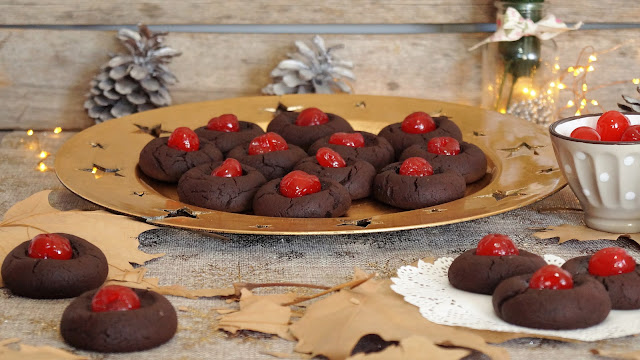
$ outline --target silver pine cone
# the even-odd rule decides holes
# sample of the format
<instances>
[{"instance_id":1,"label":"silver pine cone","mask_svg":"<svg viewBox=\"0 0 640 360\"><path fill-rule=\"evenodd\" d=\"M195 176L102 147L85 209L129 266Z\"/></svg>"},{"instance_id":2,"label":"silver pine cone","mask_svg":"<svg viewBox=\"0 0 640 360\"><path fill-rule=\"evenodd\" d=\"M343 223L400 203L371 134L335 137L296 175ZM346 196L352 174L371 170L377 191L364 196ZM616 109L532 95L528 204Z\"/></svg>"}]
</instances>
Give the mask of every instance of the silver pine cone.
<instances>
[{"instance_id":1,"label":"silver pine cone","mask_svg":"<svg viewBox=\"0 0 640 360\"><path fill-rule=\"evenodd\" d=\"M312 40L312 47L307 46L303 41L295 41L298 52L288 55L289 58L280 62L277 67L272 70L270 74L274 81L262 89L263 94L278 95L300 93L333 93L338 92L351 93L352 89L348 81L355 81L355 77L352 71L354 64L350 61L340 60L332 53L336 50L343 48L342 44L327 48L321 36L315 35Z\"/></svg>"},{"instance_id":2,"label":"silver pine cone","mask_svg":"<svg viewBox=\"0 0 640 360\"><path fill-rule=\"evenodd\" d=\"M623 110L625 111L632 112L640 112L640 99L636 99L628 96L622 95L622 97L625 101L628 104L624 104L618 103L618 107ZM640 93L640 86L637 87L637 92Z\"/></svg>"},{"instance_id":3,"label":"silver pine cone","mask_svg":"<svg viewBox=\"0 0 640 360\"><path fill-rule=\"evenodd\" d=\"M91 89L84 104L89 116L99 123L108 120L159 107L171 105L172 100L166 86L177 83L177 78L171 73L167 65L175 57L182 53L164 45L164 38L168 33L152 33L145 24L139 24L137 32L129 29L123 28L118 31L117 37L128 50L130 54L110 54L111 58L109 62L101 66L101 72L90 81Z\"/></svg>"}]
</instances>

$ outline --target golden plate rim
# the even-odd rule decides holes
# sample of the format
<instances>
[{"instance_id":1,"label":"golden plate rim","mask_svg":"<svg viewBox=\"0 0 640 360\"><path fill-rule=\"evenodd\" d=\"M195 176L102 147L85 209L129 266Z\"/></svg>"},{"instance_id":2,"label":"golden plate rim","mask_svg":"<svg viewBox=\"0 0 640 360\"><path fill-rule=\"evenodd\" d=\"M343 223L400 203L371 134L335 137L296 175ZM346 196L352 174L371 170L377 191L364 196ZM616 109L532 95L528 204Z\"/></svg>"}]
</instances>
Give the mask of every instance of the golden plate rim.
<instances>
[{"instance_id":1,"label":"golden plate rim","mask_svg":"<svg viewBox=\"0 0 640 360\"><path fill-rule=\"evenodd\" d=\"M300 95L240 97L177 105L138 113L92 126L76 134L62 145L57 153L54 166L57 177L66 188L85 199L113 211L143 219L150 223L186 229L228 233L269 235L330 235L395 231L438 226L483 218L523 207L551 195L564 187L567 183L558 167L546 127L540 126L515 117L471 106L434 100L404 97L348 94L306 94ZM306 219L278 218L228 213L199 208L166 197L147 184L135 174L139 151L152 137L136 125L151 127L160 123L162 130L172 131L177 126L203 127L210 117L233 111L241 120L254 121L265 129L279 103L292 110L313 106L345 117L358 130L364 130L377 133L384 125L401 121L408 113L419 110L431 113L440 112L449 116L459 125L463 133L463 140L477 145L484 150L493 165L490 182L473 194L452 202L428 208L390 213L375 213L367 217L349 216L338 218ZM168 211L188 208L196 217L167 217Z\"/></svg>"}]
</instances>

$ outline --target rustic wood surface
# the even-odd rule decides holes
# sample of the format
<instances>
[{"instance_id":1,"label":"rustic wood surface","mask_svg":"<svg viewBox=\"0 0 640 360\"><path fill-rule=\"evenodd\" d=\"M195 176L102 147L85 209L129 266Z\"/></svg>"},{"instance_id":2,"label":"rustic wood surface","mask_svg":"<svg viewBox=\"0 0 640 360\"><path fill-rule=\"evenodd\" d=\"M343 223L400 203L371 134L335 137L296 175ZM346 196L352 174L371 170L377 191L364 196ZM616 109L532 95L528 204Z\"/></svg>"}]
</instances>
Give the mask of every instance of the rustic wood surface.
<instances>
[{"instance_id":1,"label":"rustic wood surface","mask_svg":"<svg viewBox=\"0 0 640 360\"><path fill-rule=\"evenodd\" d=\"M350 1L332 0L326 1L304 0L211 0L207 1L197 0L170 1L152 0L121 0L103 1L79 0L36 1L28 0L1 0L0 5L0 23L10 25L52 24L61 25L134 24L141 21L150 24L358 24L436 24L491 23L495 21L494 0L428 0L416 1L394 0L381 1L375 0L356 0ZM581 1L552 1L550 7L555 15L567 22L612 23L637 23L640 16L640 2L624 0L585 0Z\"/></svg>"}]
</instances>

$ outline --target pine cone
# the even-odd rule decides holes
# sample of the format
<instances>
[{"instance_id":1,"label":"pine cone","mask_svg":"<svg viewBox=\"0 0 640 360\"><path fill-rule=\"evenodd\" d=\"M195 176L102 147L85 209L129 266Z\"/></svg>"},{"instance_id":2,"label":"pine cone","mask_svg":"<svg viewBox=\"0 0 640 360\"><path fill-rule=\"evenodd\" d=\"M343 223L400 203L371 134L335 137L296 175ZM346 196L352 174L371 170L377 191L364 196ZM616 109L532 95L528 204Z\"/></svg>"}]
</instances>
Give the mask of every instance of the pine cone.
<instances>
[{"instance_id":1,"label":"pine cone","mask_svg":"<svg viewBox=\"0 0 640 360\"><path fill-rule=\"evenodd\" d=\"M622 95L623 100L624 99L627 104L624 104L618 103L619 108L625 111L632 112L640 112L640 100L638 99L632 98L628 96ZM640 93L640 85L637 89L638 93Z\"/></svg>"},{"instance_id":2,"label":"pine cone","mask_svg":"<svg viewBox=\"0 0 640 360\"><path fill-rule=\"evenodd\" d=\"M353 62L340 60L331 53L335 50L343 48L343 44L326 48L323 39L317 35L313 38L313 50L302 41L294 42L299 52L292 54L288 54L289 59L284 60L270 73L275 82L262 89L263 94L278 95L296 93L329 93L340 92L351 93L351 86L342 77L355 82L355 77L352 71Z\"/></svg>"},{"instance_id":3,"label":"pine cone","mask_svg":"<svg viewBox=\"0 0 640 360\"><path fill-rule=\"evenodd\" d=\"M107 120L159 107L171 105L172 100L166 86L177 83L177 78L171 73L167 65L174 56L178 56L182 53L162 44L167 33L152 33L146 25L140 23L138 32L124 28L119 30L117 37L128 50L130 54L110 54L111 60L101 67L101 72L90 81L91 88L84 105L89 115L97 123Z\"/></svg>"}]
</instances>

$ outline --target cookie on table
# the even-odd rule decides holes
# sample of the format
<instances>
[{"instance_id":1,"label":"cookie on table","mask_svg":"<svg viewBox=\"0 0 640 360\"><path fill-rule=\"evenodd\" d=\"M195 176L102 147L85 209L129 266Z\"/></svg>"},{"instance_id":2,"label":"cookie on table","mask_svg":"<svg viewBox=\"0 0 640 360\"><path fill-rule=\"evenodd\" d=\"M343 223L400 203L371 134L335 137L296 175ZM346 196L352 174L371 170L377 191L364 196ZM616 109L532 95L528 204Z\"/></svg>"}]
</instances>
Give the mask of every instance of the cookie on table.
<instances>
[{"instance_id":1,"label":"cookie on table","mask_svg":"<svg viewBox=\"0 0 640 360\"><path fill-rule=\"evenodd\" d=\"M640 309L640 270L635 261L624 249L617 247L609 247L600 250L592 255L582 256L570 259L563 264L562 268L574 275L587 275L591 276L599 282L604 285L610 297L613 309L621 310Z\"/></svg>"},{"instance_id":2,"label":"cookie on table","mask_svg":"<svg viewBox=\"0 0 640 360\"><path fill-rule=\"evenodd\" d=\"M189 204L220 211L237 213L251 210L254 195L257 191L267 180L259 171L252 167L239 163L236 159L228 158L223 162L218 162L200 165L187 171L180 179L177 186L177 191L180 201Z\"/></svg>"},{"instance_id":3,"label":"cookie on table","mask_svg":"<svg viewBox=\"0 0 640 360\"><path fill-rule=\"evenodd\" d=\"M502 234L488 234L479 241L477 247L466 251L454 259L448 270L448 277L450 284L454 287L465 291L482 294L492 294L500 282L510 277L532 273L546 265L545 260L540 256L524 250L518 249L511 239L507 236Z\"/></svg>"},{"instance_id":4,"label":"cookie on table","mask_svg":"<svg viewBox=\"0 0 640 360\"><path fill-rule=\"evenodd\" d=\"M462 134L460 128L446 116L440 116L433 118L428 114L424 112L419 111L410 114L401 122L391 124L384 127L377 135L387 139L394 149L396 155L398 158L405 149L415 144L427 143L431 138L445 136L454 138L460 141L462 140Z\"/></svg>"},{"instance_id":5,"label":"cookie on table","mask_svg":"<svg viewBox=\"0 0 640 360\"><path fill-rule=\"evenodd\" d=\"M164 344L173 337L177 329L177 315L172 305L164 296L152 291L115 285L109 285L96 290L86 292L72 301L63 313L60 325L60 333L67 344L79 349L101 352L129 352L147 350Z\"/></svg>"},{"instance_id":6,"label":"cookie on table","mask_svg":"<svg viewBox=\"0 0 640 360\"><path fill-rule=\"evenodd\" d=\"M307 151L309 146L319 139L337 132L352 132L353 128L346 120L338 115L330 113L326 113L317 108L312 107L304 109L300 112L292 112L286 111L280 113L270 121L267 127L267 132L274 132L280 135L290 144L296 145Z\"/></svg>"},{"instance_id":7,"label":"cookie on table","mask_svg":"<svg viewBox=\"0 0 640 360\"><path fill-rule=\"evenodd\" d=\"M295 170L280 178L268 182L259 189L254 198L253 207L255 215L277 217L306 218L319 218L338 217L344 215L351 205L351 199L348 190L336 181L326 178L321 179L316 176L308 174L300 170Z\"/></svg>"},{"instance_id":8,"label":"cookie on table","mask_svg":"<svg viewBox=\"0 0 640 360\"><path fill-rule=\"evenodd\" d=\"M97 288L103 284L108 274L108 267L107 260L104 254L98 247L79 237L64 233L37 234L32 240L24 242L8 253L2 264L1 273L4 284L13 294L25 297L39 299L48 299L69 298L77 296L89 290Z\"/></svg>"},{"instance_id":9,"label":"cookie on table","mask_svg":"<svg viewBox=\"0 0 640 360\"><path fill-rule=\"evenodd\" d=\"M142 172L146 175L155 180L172 183L176 183L185 172L194 167L201 164L223 160L223 154L213 143L198 137L191 129L184 127L179 127L173 131L169 137L162 137L151 140L141 151L138 164Z\"/></svg>"},{"instance_id":10,"label":"cookie on table","mask_svg":"<svg viewBox=\"0 0 640 360\"><path fill-rule=\"evenodd\" d=\"M207 125L194 130L198 137L210 141L224 154L228 153L232 149L237 146L249 143L253 139L258 136L264 134L264 130L257 124L250 122L238 120L237 116L233 114L223 114L209 120Z\"/></svg>"},{"instance_id":11,"label":"cookie on table","mask_svg":"<svg viewBox=\"0 0 640 360\"><path fill-rule=\"evenodd\" d=\"M394 161L395 155L393 148L386 139L365 131L357 131L353 132L339 132L319 139L310 146L308 152L311 155L315 155L320 148L327 147L339 153L345 159L354 159L366 161L370 163L378 170Z\"/></svg>"}]
</instances>

